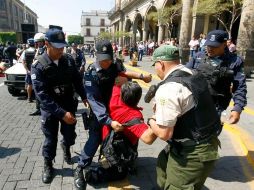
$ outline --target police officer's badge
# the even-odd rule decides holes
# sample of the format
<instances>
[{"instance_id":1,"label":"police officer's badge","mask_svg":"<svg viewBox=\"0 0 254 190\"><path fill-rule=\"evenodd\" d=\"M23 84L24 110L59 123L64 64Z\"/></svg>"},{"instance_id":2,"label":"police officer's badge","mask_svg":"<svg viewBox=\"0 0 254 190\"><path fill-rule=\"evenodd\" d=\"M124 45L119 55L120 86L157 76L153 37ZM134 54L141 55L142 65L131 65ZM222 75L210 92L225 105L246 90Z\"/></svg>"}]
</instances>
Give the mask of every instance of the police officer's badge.
<instances>
[{"instance_id":1,"label":"police officer's badge","mask_svg":"<svg viewBox=\"0 0 254 190\"><path fill-rule=\"evenodd\" d=\"M102 51L105 52L107 51L107 47L105 46L103 46Z\"/></svg>"},{"instance_id":2,"label":"police officer's badge","mask_svg":"<svg viewBox=\"0 0 254 190\"><path fill-rule=\"evenodd\" d=\"M64 40L64 37L62 33L61 32L57 34L58 41L59 40Z\"/></svg>"},{"instance_id":3,"label":"police officer's badge","mask_svg":"<svg viewBox=\"0 0 254 190\"><path fill-rule=\"evenodd\" d=\"M215 41L216 36L215 35L211 35L210 41Z\"/></svg>"}]
</instances>

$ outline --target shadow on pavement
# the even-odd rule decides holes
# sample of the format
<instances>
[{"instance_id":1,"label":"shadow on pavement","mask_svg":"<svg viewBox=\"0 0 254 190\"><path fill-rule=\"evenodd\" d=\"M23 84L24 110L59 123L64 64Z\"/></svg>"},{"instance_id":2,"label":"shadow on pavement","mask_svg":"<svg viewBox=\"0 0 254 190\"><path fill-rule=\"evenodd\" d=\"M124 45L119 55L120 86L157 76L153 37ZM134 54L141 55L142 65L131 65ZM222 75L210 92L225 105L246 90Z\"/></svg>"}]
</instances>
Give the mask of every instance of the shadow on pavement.
<instances>
[{"instance_id":1,"label":"shadow on pavement","mask_svg":"<svg viewBox=\"0 0 254 190\"><path fill-rule=\"evenodd\" d=\"M0 158L4 158L8 156L10 156L16 154L22 150L19 148L12 148L0 147Z\"/></svg>"},{"instance_id":2,"label":"shadow on pavement","mask_svg":"<svg viewBox=\"0 0 254 190\"><path fill-rule=\"evenodd\" d=\"M210 175L209 177L213 179L222 181L227 182L240 182L245 183L253 180L254 179L253 172L251 169L249 164L245 164L248 163L247 158L244 156L226 156L221 158L220 158L216 164L216 165L213 171ZM249 169L248 173L246 173L246 169L247 170Z\"/></svg>"},{"instance_id":3,"label":"shadow on pavement","mask_svg":"<svg viewBox=\"0 0 254 190\"><path fill-rule=\"evenodd\" d=\"M69 177L73 177L73 169L69 168L56 169L55 167L54 172L54 179L56 176Z\"/></svg>"}]
</instances>

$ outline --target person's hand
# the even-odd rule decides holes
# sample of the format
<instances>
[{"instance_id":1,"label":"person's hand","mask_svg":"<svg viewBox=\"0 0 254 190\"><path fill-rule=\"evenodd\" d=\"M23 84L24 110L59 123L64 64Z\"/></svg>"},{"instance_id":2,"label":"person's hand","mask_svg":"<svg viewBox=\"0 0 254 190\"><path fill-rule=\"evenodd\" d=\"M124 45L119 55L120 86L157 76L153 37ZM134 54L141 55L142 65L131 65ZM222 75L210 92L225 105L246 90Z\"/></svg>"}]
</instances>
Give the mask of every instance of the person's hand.
<instances>
[{"instance_id":1,"label":"person's hand","mask_svg":"<svg viewBox=\"0 0 254 190\"><path fill-rule=\"evenodd\" d=\"M89 103L87 99L85 99L83 100L84 106L88 108L89 107Z\"/></svg>"},{"instance_id":2,"label":"person's hand","mask_svg":"<svg viewBox=\"0 0 254 190\"><path fill-rule=\"evenodd\" d=\"M152 75L150 74L145 75L143 77L143 81L147 83L151 82L152 78Z\"/></svg>"},{"instance_id":3,"label":"person's hand","mask_svg":"<svg viewBox=\"0 0 254 190\"><path fill-rule=\"evenodd\" d=\"M111 126L115 132L123 131L124 128L120 123L116 121L112 121L111 124Z\"/></svg>"},{"instance_id":4,"label":"person's hand","mask_svg":"<svg viewBox=\"0 0 254 190\"><path fill-rule=\"evenodd\" d=\"M80 73L84 73L85 69L84 66L81 66L79 70Z\"/></svg>"},{"instance_id":5,"label":"person's hand","mask_svg":"<svg viewBox=\"0 0 254 190\"><path fill-rule=\"evenodd\" d=\"M71 124L69 125L74 124L76 123L76 119L73 115L72 113L68 112L66 112L63 118L63 121L67 124Z\"/></svg>"},{"instance_id":6,"label":"person's hand","mask_svg":"<svg viewBox=\"0 0 254 190\"><path fill-rule=\"evenodd\" d=\"M231 124L235 124L239 121L240 117L240 113L236 111L231 111L229 118L229 123Z\"/></svg>"},{"instance_id":7,"label":"person's hand","mask_svg":"<svg viewBox=\"0 0 254 190\"><path fill-rule=\"evenodd\" d=\"M115 83L117 86L121 86L122 85L128 81L127 77L118 76L117 78L116 76Z\"/></svg>"}]
</instances>

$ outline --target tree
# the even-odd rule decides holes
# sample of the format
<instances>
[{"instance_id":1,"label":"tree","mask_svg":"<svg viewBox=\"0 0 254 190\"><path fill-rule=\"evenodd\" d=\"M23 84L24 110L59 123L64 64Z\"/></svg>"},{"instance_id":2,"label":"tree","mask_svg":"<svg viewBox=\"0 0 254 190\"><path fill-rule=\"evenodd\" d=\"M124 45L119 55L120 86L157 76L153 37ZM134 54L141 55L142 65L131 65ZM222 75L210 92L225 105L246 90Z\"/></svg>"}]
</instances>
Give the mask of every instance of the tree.
<instances>
[{"instance_id":1,"label":"tree","mask_svg":"<svg viewBox=\"0 0 254 190\"><path fill-rule=\"evenodd\" d=\"M233 25L240 16L241 14L243 0L199 0L196 9L196 13L199 14L206 14L210 15L214 17L220 22L227 32L229 36L230 39L231 37L231 33ZM223 17L225 13L229 13L229 17L228 21L223 20Z\"/></svg>"},{"instance_id":2,"label":"tree","mask_svg":"<svg viewBox=\"0 0 254 190\"><path fill-rule=\"evenodd\" d=\"M130 32L121 31L117 31L113 34L109 32L101 32L98 37L98 39L105 39L109 40L118 39L121 37L129 37L131 36Z\"/></svg>"},{"instance_id":3,"label":"tree","mask_svg":"<svg viewBox=\"0 0 254 190\"><path fill-rule=\"evenodd\" d=\"M165 7L161 9L157 9L159 10L156 12L152 12L148 14L148 19L153 21L156 22L158 21L158 24L165 25L167 28L169 32L169 37L171 37L172 31L174 24L174 22L175 18L181 15L182 3L181 1L177 1L177 3L172 5L168 7Z\"/></svg>"},{"instance_id":4,"label":"tree","mask_svg":"<svg viewBox=\"0 0 254 190\"><path fill-rule=\"evenodd\" d=\"M68 43L71 44L73 43L82 44L84 43L84 40L82 36L80 35L68 35L67 38Z\"/></svg>"},{"instance_id":5,"label":"tree","mask_svg":"<svg viewBox=\"0 0 254 190\"><path fill-rule=\"evenodd\" d=\"M15 37L17 37L15 32L0 32L0 42L2 43L6 43L8 41L12 42L16 42L17 38Z\"/></svg>"}]
</instances>

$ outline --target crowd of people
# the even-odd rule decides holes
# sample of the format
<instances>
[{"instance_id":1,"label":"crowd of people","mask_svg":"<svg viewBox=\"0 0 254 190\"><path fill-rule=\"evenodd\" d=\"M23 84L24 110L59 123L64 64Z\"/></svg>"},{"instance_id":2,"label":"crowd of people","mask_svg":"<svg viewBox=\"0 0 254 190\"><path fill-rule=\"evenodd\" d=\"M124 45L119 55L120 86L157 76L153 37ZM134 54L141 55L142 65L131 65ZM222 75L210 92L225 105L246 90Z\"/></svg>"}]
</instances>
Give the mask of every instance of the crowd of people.
<instances>
[{"instance_id":1,"label":"crowd of people","mask_svg":"<svg viewBox=\"0 0 254 190\"><path fill-rule=\"evenodd\" d=\"M85 69L86 60L83 49L73 42L68 49L63 31L56 28L51 28L44 34L37 33L33 39L28 40L28 45L15 50L15 55L20 58L27 72L26 80L28 97L28 101L32 103L31 94L33 89L37 102L36 111L30 115L41 115L41 128L45 138L42 150L44 165L42 176L43 183L51 183L54 177L53 161L56 155L59 126L62 137L61 144L64 159L67 164L72 164L70 147L75 144L76 135L75 128L77 122L76 115L79 97L84 105L89 111L88 115L84 115L84 124L89 133L89 137L80 153L78 164L74 172L74 184L77 190L86 189L87 183L92 184L122 179L134 170L138 152L138 143L139 139L148 145L153 143L157 138L167 142L167 146L159 153L156 166L157 182L155 189L190 189L201 190L216 161L219 157L218 148L220 143L218 137L222 129L220 118L222 112L227 108L232 97L234 101L234 106L231 111L229 122L233 124L238 122L242 111L247 104L246 95L247 91L245 77L242 71L243 60L233 52L237 51L228 38L227 33L221 30L215 30L201 36L202 39L198 40L193 36L189 44L190 48L190 61L185 65L181 64L177 38L164 41L159 45L154 42L138 42L129 47L130 57L134 52L138 52L138 60L142 61L143 55L151 55L156 74L162 80L158 84L151 86L146 96L150 96L149 101L154 97L154 104L150 108L154 112L145 123L142 110L138 105L142 95L142 89L137 82L130 81L133 79L141 80L147 83L151 82L152 75L133 72L126 70L122 61L115 58L114 54L121 48L116 44L106 40L98 41L94 47L90 47L89 52L95 51L96 58L94 62ZM100 163L95 167L91 167L93 158L100 145Z\"/></svg>"}]
</instances>

